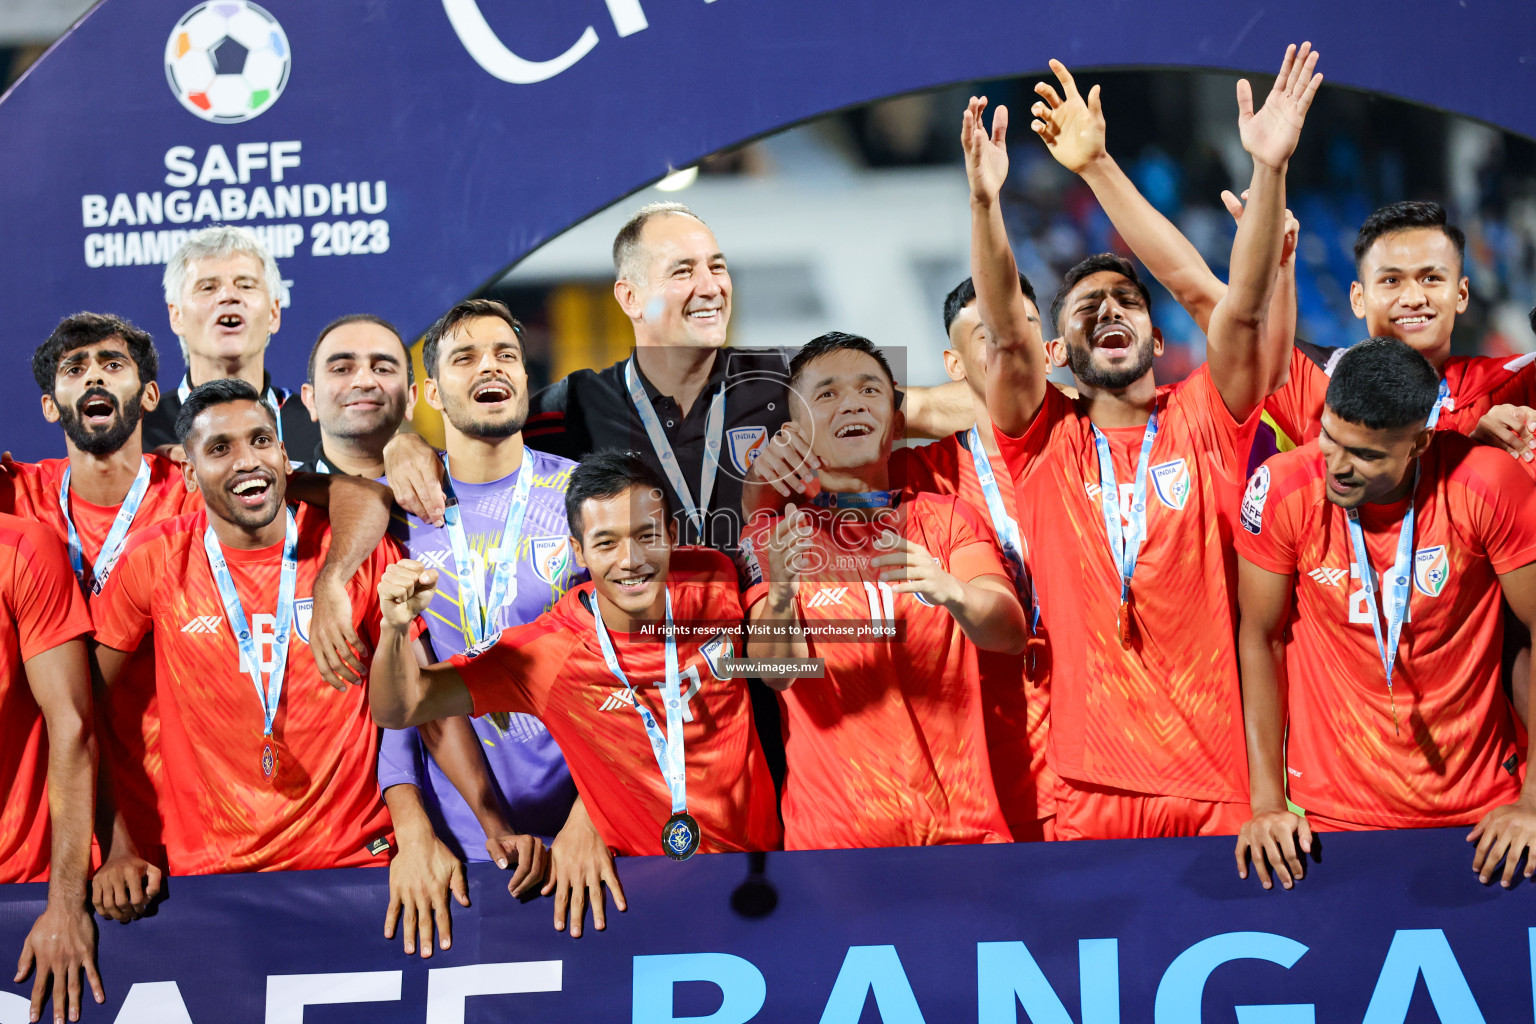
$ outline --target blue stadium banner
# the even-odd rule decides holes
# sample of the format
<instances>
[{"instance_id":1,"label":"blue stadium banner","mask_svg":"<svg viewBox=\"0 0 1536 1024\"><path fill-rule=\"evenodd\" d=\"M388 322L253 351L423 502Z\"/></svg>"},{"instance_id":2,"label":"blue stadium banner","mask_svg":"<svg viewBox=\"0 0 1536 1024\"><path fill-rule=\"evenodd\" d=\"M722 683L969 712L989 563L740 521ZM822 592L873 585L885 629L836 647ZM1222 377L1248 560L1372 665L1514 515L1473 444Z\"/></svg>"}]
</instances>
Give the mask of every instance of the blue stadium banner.
<instances>
[{"instance_id":1,"label":"blue stadium banner","mask_svg":"<svg viewBox=\"0 0 1536 1024\"><path fill-rule=\"evenodd\" d=\"M487 866L470 869L472 909L454 908L454 948L422 961L381 937L388 874L382 869L171 879L170 896L153 917L127 926L102 922L100 959L109 1005L88 1004L81 1019L119 1024L451 1024L500 1021L758 1024L956 1024L1202 1024L1518 1024L1532 1021L1536 916L1531 883L1509 891L1477 883L1463 829L1322 836L1320 859L1294 891L1266 891L1235 876L1232 839L1156 840L697 857L683 864L656 857L619 862L631 909L576 941L551 929L551 900L517 904L505 891L506 874ZM0 886L0 950L17 951L45 896L43 886ZM26 985L0 985L0 1024L26 1021Z\"/></svg>"},{"instance_id":2,"label":"blue stadium banner","mask_svg":"<svg viewBox=\"0 0 1536 1024\"><path fill-rule=\"evenodd\" d=\"M103 0L0 100L0 350L15 369L61 317L84 308L123 315L155 333L163 352L162 385L181 375L160 286L162 264L187 231L222 222L259 230L279 258L289 298L267 365L277 383L297 388L309 345L322 324L343 313L383 314L414 336L443 310L556 234L640 187L720 149L844 106L949 83L1041 72L1052 55L1080 70L1122 66L1232 69L1271 73L1286 43L1308 37L1322 50L1330 85L1371 89L1467 114L1536 137L1536 3L1438 0L1305 0L1267 7L1213 0L1136 0L1092 7L1052 0L896 0L832 3L818 0L164 0ZM63 452L32 401L0 402L0 444L27 460Z\"/></svg>"}]
</instances>

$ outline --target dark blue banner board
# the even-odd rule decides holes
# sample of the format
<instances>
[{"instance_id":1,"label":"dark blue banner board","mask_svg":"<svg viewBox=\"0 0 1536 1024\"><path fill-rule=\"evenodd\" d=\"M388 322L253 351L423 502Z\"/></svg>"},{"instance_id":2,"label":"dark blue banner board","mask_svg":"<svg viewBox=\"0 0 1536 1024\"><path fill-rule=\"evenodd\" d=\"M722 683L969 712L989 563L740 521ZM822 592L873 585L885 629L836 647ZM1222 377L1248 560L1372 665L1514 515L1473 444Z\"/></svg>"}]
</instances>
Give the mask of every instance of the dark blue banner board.
<instances>
[{"instance_id":1,"label":"dark blue banner board","mask_svg":"<svg viewBox=\"0 0 1536 1024\"><path fill-rule=\"evenodd\" d=\"M1528 882L1509 890L1477 883L1464 829L1324 836L1307 878L1291 891L1266 891L1235 876L1231 838L1074 843L699 857L681 864L654 857L619 862L630 909L576 940L552 931L550 899L519 905L505 893L505 874L489 866L470 869L472 909L454 908L453 948L422 961L381 937L388 874L382 869L171 879L169 897L152 917L126 926L102 922L100 966L110 996L105 1007L88 1004L82 1020L128 1024L487 1024L492 1021L813 1024L1014 1024L1519 1024L1533 1020L1536 893ZM0 950L16 951L45 898L43 886L0 887ZM26 1021L26 985L0 984L0 1024Z\"/></svg>"},{"instance_id":2,"label":"dark blue banner board","mask_svg":"<svg viewBox=\"0 0 1536 1024\"><path fill-rule=\"evenodd\" d=\"M941 84L1041 71L1052 55L1077 68L1156 66L1272 72L1287 42L1309 38L1322 50L1330 86L1372 89L1473 116L1536 137L1536 5L1478 0L1309 0L1269 7L1212 0L1136 0L1091 6L1057 0L563 0L104 0L0 99L0 355L21 382L25 356L62 316L84 308L118 313L155 332L165 356L161 384L174 383L182 372L159 284L164 262L188 230L229 222L258 230L279 258L289 299L267 363L278 383L297 388L317 328L338 315L368 310L417 333L446 307L588 214L712 152L834 109ZM0 408L0 442L25 459L63 453L58 431L45 426L26 385Z\"/></svg>"}]
</instances>

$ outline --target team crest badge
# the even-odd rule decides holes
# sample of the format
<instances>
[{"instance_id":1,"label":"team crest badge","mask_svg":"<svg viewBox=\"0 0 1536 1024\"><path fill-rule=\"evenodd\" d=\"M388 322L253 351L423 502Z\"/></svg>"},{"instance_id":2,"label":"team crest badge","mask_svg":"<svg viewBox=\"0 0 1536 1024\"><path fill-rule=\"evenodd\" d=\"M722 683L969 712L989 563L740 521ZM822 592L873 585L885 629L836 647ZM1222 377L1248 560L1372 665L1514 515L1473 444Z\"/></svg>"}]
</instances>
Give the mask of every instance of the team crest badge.
<instances>
[{"instance_id":1,"label":"team crest badge","mask_svg":"<svg viewBox=\"0 0 1536 1024\"><path fill-rule=\"evenodd\" d=\"M1260 534L1262 526L1262 516L1270 484L1270 472L1267 466L1261 466L1253 475L1248 483L1240 509L1240 518L1243 528L1254 534Z\"/></svg>"},{"instance_id":2,"label":"team crest badge","mask_svg":"<svg viewBox=\"0 0 1536 1024\"><path fill-rule=\"evenodd\" d=\"M700 647L700 653L712 674L719 680L726 680L728 677L724 670L723 659L733 657L733 646L725 633L721 632Z\"/></svg>"},{"instance_id":3,"label":"team crest badge","mask_svg":"<svg viewBox=\"0 0 1536 1024\"><path fill-rule=\"evenodd\" d=\"M734 428L727 432L727 443L730 460L737 472L744 475L759 453L767 435L766 428L761 425Z\"/></svg>"},{"instance_id":4,"label":"team crest badge","mask_svg":"<svg viewBox=\"0 0 1536 1024\"><path fill-rule=\"evenodd\" d=\"M307 645L310 641L310 628L313 611L313 597L295 601L294 610L294 627L299 639Z\"/></svg>"},{"instance_id":5,"label":"team crest badge","mask_svg":"<svg viewBox=\"0 0 1536 1024\"><path fill-rule=\"evenodd\" d=\"M1190 474L1187 464L1183 458L1150 467L1155 492L1164 505L1176 511L1184 510L1191 490Z\"/></svg>"},{"instance_id":6,"label":"team crest badge","mask_svg":"<svg viewBox=\"0 0 1536 1024\"><path fill-rule=\"evenodd\" d=\"M553 586L557 586L567 574L571 561L569 537L536 537L530 539L530 553L535 572L539 579Z\"/></svg>"},{"instance_id":7,"label":"team crest badge","mask_svg":"<svg viewBox=\"0 0 1536 1024\"><path fill-rule=\"evenodd\" d=\"M473 659L494 647L499 641L503 631L498 630L477 643L466 648L462 654L467 658Z\"/></svg>"},{"instance_id":8,"label":"team crest badge","mask_svg":"<svg viewBox=\"0 0 1536 1024\"><path fill-rule=\"evenodd\" d=\"M1416 589L1426 597L1437 597L1442 591L1449 577L1449 563L1447 551L1443 545L1417 550L1414 560L1414 584Z\"/></svg>"}]
</instances>

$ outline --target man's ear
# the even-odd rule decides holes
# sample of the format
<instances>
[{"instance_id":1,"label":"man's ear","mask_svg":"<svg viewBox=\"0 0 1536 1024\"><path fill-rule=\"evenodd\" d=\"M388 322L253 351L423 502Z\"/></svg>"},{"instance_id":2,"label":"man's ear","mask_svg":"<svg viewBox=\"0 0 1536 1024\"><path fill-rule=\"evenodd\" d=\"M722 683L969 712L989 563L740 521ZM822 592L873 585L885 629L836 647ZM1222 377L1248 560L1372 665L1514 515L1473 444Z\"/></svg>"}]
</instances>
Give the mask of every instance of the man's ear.
<instances>
[{"instance_id":1,"label":"man's ear","mask_svg":"<svg viewBox=\"0 0 1536 1024\"><path fill-rule=\"evenodd\" d=\"M633 321L639 321L643 319L643 311L639 292L634 283L622 278L615 281L614 286L614 297L627 317Z\"/></svg>"},{"instance_id":2,"label":"man's ear","mask_svg":"<svg viewBox=\"0 0 1536 1024\"><path fill-rule=\"evenodd\" d=\"M281 296L272 296L269 319L268 340L270 343L270 337L278 333L281 322Z\"/></svg>"},{"instance_id":3,"label":"man's ear","mask_svg":"<svg viewBox=\"0 0 1536 1024\"><path fill-rule=\"evenodd\" d=\"M43 415L46 421L51 424L60 422L60 414L53 395L43 395L41 399Z\"/></svg>"},{"instance_id":4,"label":"man's ear","mask_svg":"<svg viewBox=\"0 0 1536 1024\"><path fill-rule=\"evenodd\" d=\"M1165 349L1165 344L1163 336L1159 328L1153 327L1152 330L1154 356L1161 356Z\"/></svg>"},{"instance_id":5,"label":"man's ear","mask_svg":"<svg viewBox=\"0 0 1536 1024\"><path fill-rule=\"evenodd\" d=\"M1349 299L1352 311L1357 319L1365 319L1365 309L1363 287L1359 281L1352 281L1350 287Z\"/></svg>"},{"instance_id":6,"label":"man's ear","mask_svg":"<svg viewBox=\"0 0 1536 1024\"><path fill-rule=\"evenodd\" d=\"M189 458L180 463L180 467L182 472L185 485L188 492L195 492L199 489L193 468Z\"/></svg>"},{"instance_id":7,"label":"man's ear","mask_svg":"<svg viewBox=\"0 0 1536 1024\"><path fill-rule=\"evenodd\" d=\"M404 410L404 420L409 421L413 419L414 411L418 398L418 384L412 383L408 387L406 404Z\"/></svg>"},{"instance_id":8,"label":"man's ear","mask_svg":"<svg viewBox=\"0 0 1536 1024\"><path fill-rule=\"evenodd\" d=\"M1458 283L1458 296L1456 308L1456 312L1459 314L1465 313L1468 306L1470 293L1469 288L1469 280L1466 276L1462 276Z\"/></svg>"},{"instance_id":9,"label":"man's ear","mask_svg":"<svg viewBox=\"0 0 1536 1024\"><path fill-rule=\"evenodd\" d=\"M1063 338L1057 337L1044 342L1048 361L1053 368L1061 368L1069 365L1067 345Z\"/></svg>"},{"instance_id":10,"label":"man's ear","mask_svg":"<svg viewBox=\"0 0 1536 1024\"><path fill-rule=\"evenodd\" d=\"M580 540L573 533L569 537L569 542L571 546L575 562L581 569L585 570L589 568L586 562Z\"/></svg>"},{"instance_id":11,"label":"man's ear","mask_svg":"<svg viewBox=\"0 0 1536 1024\"><path fill-rule=\"evenodd\" d=\"M315 401L315 393L312 384L306 382L301 385L300 392L301 401L308 412L312 422L318 422L318 416Z\"/></svg>"},{"instance_id":12,"label":"man's ear","mask_svg":"<svg viewBox=\"0 0 1536 1024\"><path fill-rule=\"evenodd\" d=\"M963 381L968 378L958 352L951 348L946 348L943 353L943 357L947 374L952 381Z\"/></svg>"},{"instance_id":13,"label":"man's ear","mask_svg":"<svg viewBox=\"0 0 1536 1024\"><path fill-rule=\"evenodd\" d=\"M158 405L161 395L157 381L151 381L144 385L140 398L141 416L154 410Z\"/></svg>"},{"instance_id":14,"label":"man's ear","mask_svg":"<svg viewBox=\"0 0 1536 1024\"><path fill-rule=\"evenodd\" d=\"M178 337L182 337L182 315L178 304L168 302L167 306L169 323L174 335Z\"/></svg>"},{"instance_id":15,"label":"man's ear","mask_svg":"<svg viewBox=\"0 0 1536 1024\"><path fill-rule=\"evenodd\" d=\"M906 438L906 416L904 411L900 408L893 410L892 427L891 436L892 440Z\"/></svg>"},{"instance_id":16,"label":"man's ear","mask_svg":"<svg viewBox=\"0 0 1536 1024\"><path fill-rule=\"evenodd\" d=\"M1418 433L1414 440L1413 446L1410 452L1410 459L1416 459L1422 456L1432 442L1435 431L1427 427Z\"/></svg>"},{"instance_id":17,"label":"man's ear","mask_svg":"<svg viewBox=\"0 0 1536 1024\"><path fill-rule=\"evenodd\" d=\"M436 380L430 377L425 380L423 387L423 393L428 406L440 412L444 410L441 395Z\"/></svg>"}]
</instances>

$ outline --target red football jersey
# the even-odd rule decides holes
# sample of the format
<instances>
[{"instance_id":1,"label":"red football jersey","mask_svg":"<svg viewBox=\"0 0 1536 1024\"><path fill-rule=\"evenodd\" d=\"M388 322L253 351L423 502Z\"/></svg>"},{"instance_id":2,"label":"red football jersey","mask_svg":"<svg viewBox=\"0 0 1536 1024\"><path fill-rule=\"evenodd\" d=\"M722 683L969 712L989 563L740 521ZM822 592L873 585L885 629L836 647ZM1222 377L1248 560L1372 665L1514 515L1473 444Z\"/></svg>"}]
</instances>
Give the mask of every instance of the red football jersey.
<instances>
[{"instance_id":1,"label":"red football jersey","mask_svg":"<svg viewBox=\"0 0 1536 1024\"><path fill-rule=\"evenodd\" d=\"M1086 404L1047 386L1041 409L1022 437L996 433L1018 494L1021 531L1029 538L1052 667L1050 754L1052 767L1062 777L1141 793L1246 803L1248 787L1235 642L1235 560L1231 550L1232 524L1258 412L1239 424L1227 409L1203 365L1183 382L1157 389L1158 433L1149 457L1146 486L1147 536L1141 546L1132 587L1133 650L1122 649L1117 623L1122 589L1100 502L1100 466ZM1106 429L1119 489L1122 527L1129 525L1143 426Z\"/></svg>"},{"instance_id":2,"label":"red football jersey","mask_svg":"<svg viewBox=\"0 0 1536 1024\"><path fill-rule=\"evenodd\" d=\"M378 731L371 718L364 685L338 693L321 679L308 645L312 585L329 548L330 532L325 510L299 506L296 619L273 736L279 762L274 783L262 771L263 706L245 670L204 547L207 512L178 517L134 534L102 593L91 604L100 644L131 651L153 630L166 797L166 848L173 874L326 868L384 863L368 848L389 834L390 823L375 782ZM260 550L223 549L265 669L271 664L282 542ZM378 635L377 584L386 568L402 555L392 541L384 540L348 584L355 630L373 647Z\"/></svg>"},{"instance_id":3,"label":"red football jersey","mask_svg":"<svg viewBox=\"0 0 1536 1024\"><path fill-rule=\"evenodd\" d=\"M0 883L38 881L47 879L50 853L49 811L46 792L48 747L45 723L24 671L24 662L71 640L91 634L91 619L73 574L64 544L47 527L0 513L0 790L6 794L0 809Z\"/></svg>"},{"instance_id":4,"label":"red football jersey","mask_svg":"<svg viewBox=\"0 0 1536 1024\"><path fill-rule=\"evenodd\" d=\"M98 730L98 742L105 745L104 756L124 769L115 776L116 795L134 835L149 847L162 846L161 794L156 791L163 779L159 746L160 719L154 702L154 651L146 645L123 668L124 679L141 681L114 688L97 703L98 721L115 723L117 727ZM49 459L34 463L16 463L8 474L0 474L0 508L8 501L17 514L51 525L67 542L68 528L59 500L60 486L68 459ZM150 483L129 529L130 536L167 519L202 509L202 493L186 489L180 466L172 460L152 453L142 456L150 468ZM71 494L70 509L87 566L94 566L120 506L98 506ZM129 722L140 722L138 730L128 728Z\"/></svg>"},{"instance_id":5,"label":"red football jersey","mask_svg":"<svg viewBox=\"0 0 1536 1024\"><path fill-rule=\"evenodd\" d=\"M1296 578L1286 659L1288 706L1287 760L1291 799L1299 806L1335 818L1378 827L1426 827L1473 823L1493 807L1516 800L1520 790L1514 718L1499 681L1503 620L1497 575L1536 561L1536 486L1506 455L1453 433L1439 433L1420 461L1420 479L1415 494L1414 554L1408 613L1397 654L1392 687L1401 732L1394 730L1389 694L1344 510L1326 500L1326 468L1316 443L1271 458L1256 473L1248 489L1237 551L1258 567ZM1390 573L1408 500L1359 508L1373 573L1379 578Z\"/></svg>"},{"instance_id":6,"label":"red football jersey","mask_svg":"<svg viewBox=\"0 0 1536 1024\"><path fill-rule=\"evenodd\" d=\"M825 567L799 585L796 606L800 619L809 625L830 620L844 626L897 623L903 633L896 639L812 639L810 656L825 659L825 678L801 680L780 694L787 765L782 801L786 849L850 848L1011 841L995 788L987 748L976 650L949 612L882 583L868 561L882 553L872 543L888 529L923 546L962 582L988 575L1010 578L986 517L955 497L918 494L868 520L830 509L812 509L814 555ZM745 597L749 608L768 593L755 555L779 519L762 516L744 530L743 555L751 585Z\"/></svg>"},{"instance_id":7,"label":"red football jersey","mask_svg":"<svg viewBox=\"0 0 1536 1024\"><path fill-rule=\"evenodd\" d=\"M983 714L995 787L1009 826L1016 837L1038 831L1038 822L1055 813L1055 777L1047 758L1050 681L1049 660L1042 655L1035 658L1030 672L1025 656L978 650L978 664L984 703ZM965 432L929 444L893 450L890 469L892 484L912 491L958 495L989 521L997 533L968 443ZM1017 522L1017 498L1001 454L990 461L1006 513ZM1030 612L1029 594L1020 591L1026 614ZM1023 538L1025 559L1029 561L1029 539Z\"/></svg>"},{"instance_id":8,"label":"red football jersey","mask_svg":"<svg viewBox=\"0 0 1536 1024\"><path fill-rule=\"evenodd\" d=\"M645 703L665 736L667 716L659 695L665 675L665 644L660 638L610 631L609 637L635 696L607 669L590 610L594 585L590 581L568 591L551 610L529 624L504 630L491 646L479 645L451 658L472 696L475 716L500 710L538 716L559 745L588 810L606 844L621 855L642 856L662 853L662 830L671 815L671 798L633 699ZM676 645L684 698L683 729L688 811L699 823L702 853L777 849L781 845L773 784L753 723L746 679L723 677L720 659L733 656L743 616L734 565L725 556L706 548L680 547L672 552L667 583L675 622L711 635L680 639Z\"/></svg>"},{"instance_id":9,"label":"red football jersey","mask_svg":"<svg viewBox=\"0 0 1536 1024\"><path fill-rule=\"evenodd\" d=\"M1515 357L1449 356L1441 371L1450 391L1437 422L1437 429L1470 435L1484 415L1495 406L1506 404L1536 407L1536 353ZM1331 370L1321 368L1299 348L1293 349L1287 383L1266 400L1265 411L1295 445L1315 440L1320 430L1320 421ZM1536 464L1520 463L1530 473L1536 473ZM1337 349L1335 358L1347 349Z\"/></svg>"}]
</instances>

